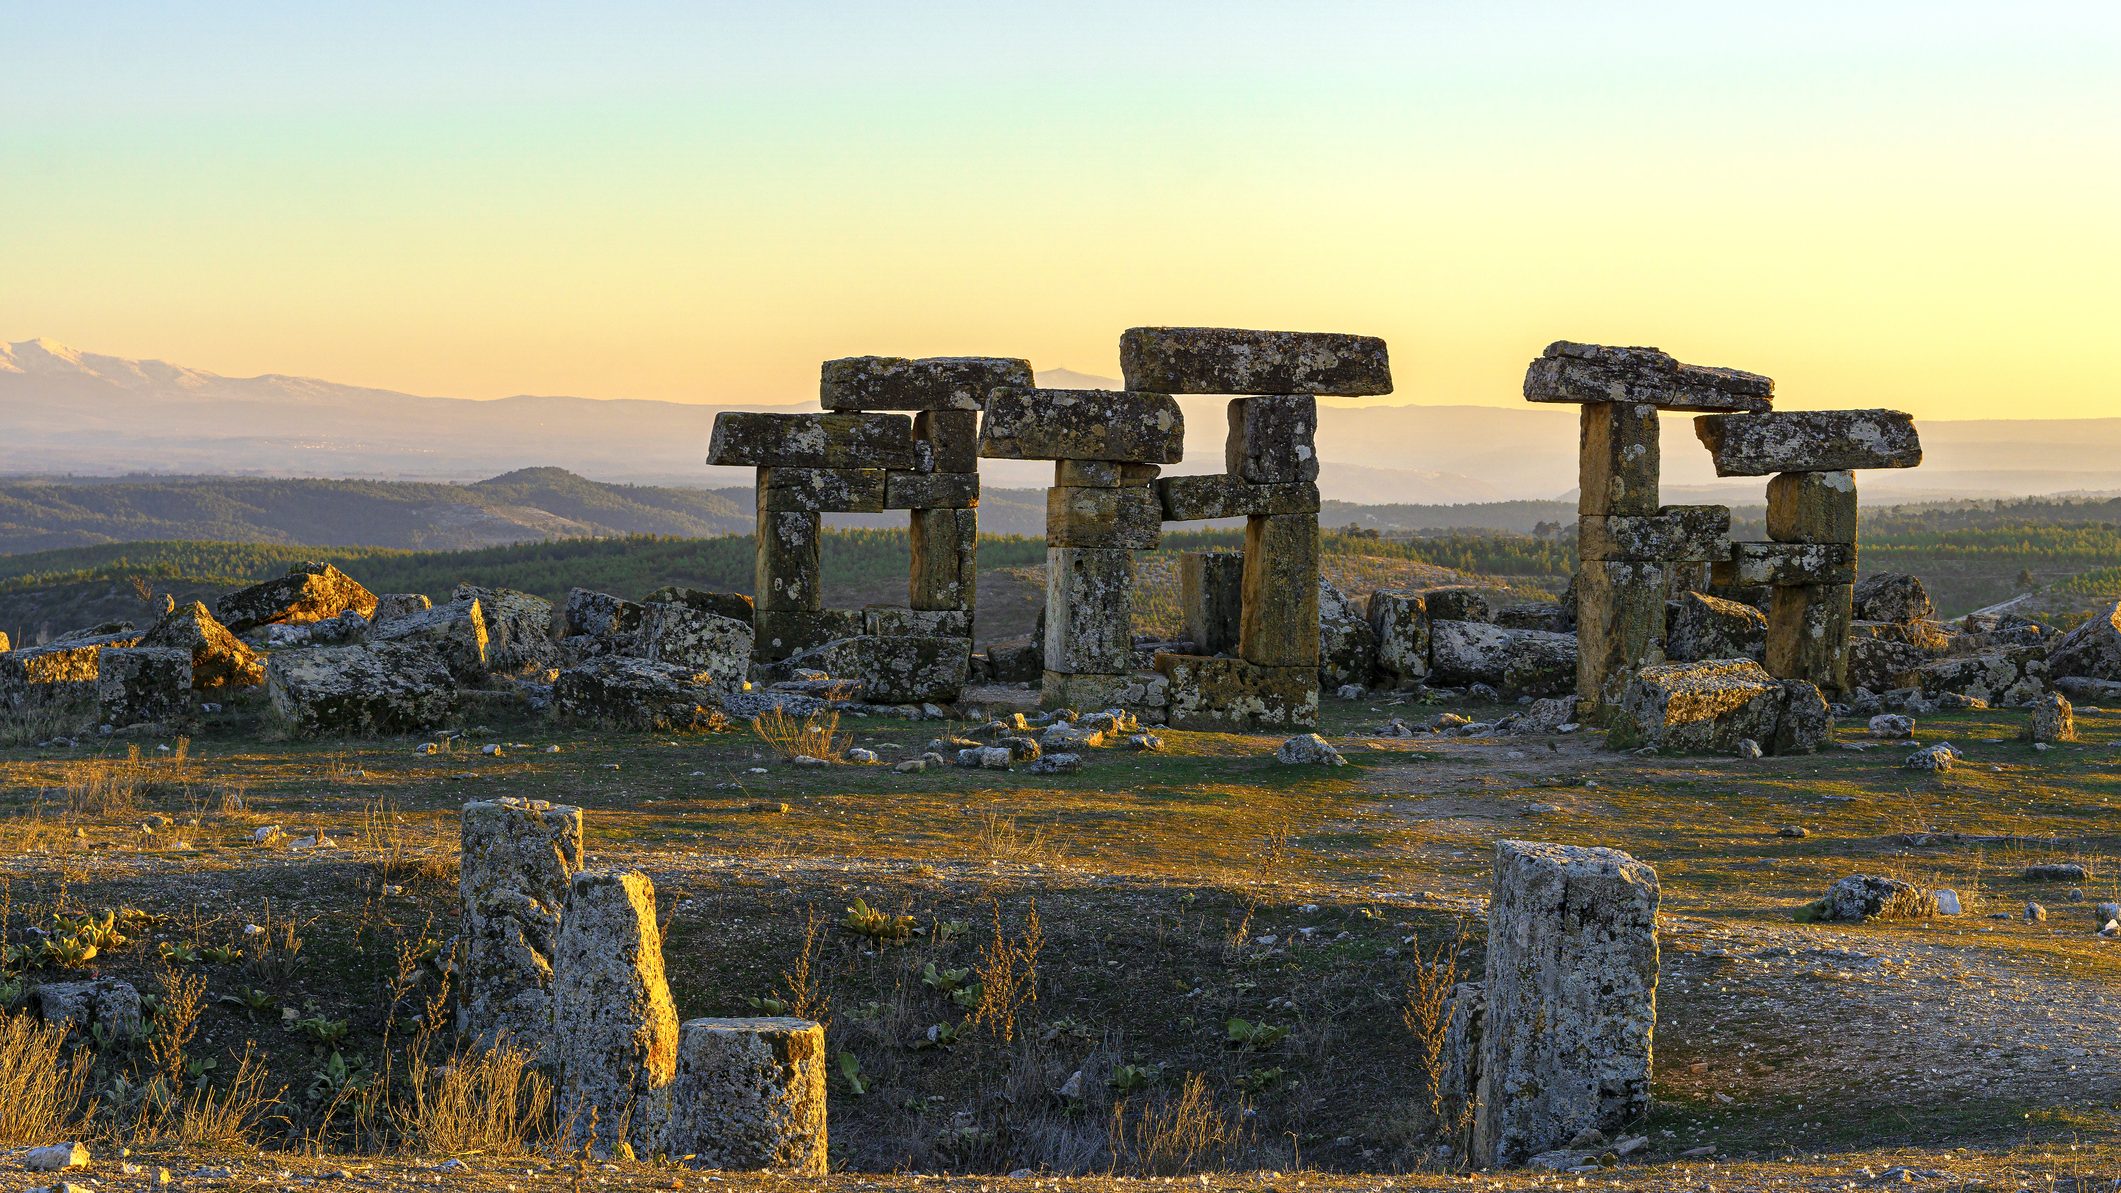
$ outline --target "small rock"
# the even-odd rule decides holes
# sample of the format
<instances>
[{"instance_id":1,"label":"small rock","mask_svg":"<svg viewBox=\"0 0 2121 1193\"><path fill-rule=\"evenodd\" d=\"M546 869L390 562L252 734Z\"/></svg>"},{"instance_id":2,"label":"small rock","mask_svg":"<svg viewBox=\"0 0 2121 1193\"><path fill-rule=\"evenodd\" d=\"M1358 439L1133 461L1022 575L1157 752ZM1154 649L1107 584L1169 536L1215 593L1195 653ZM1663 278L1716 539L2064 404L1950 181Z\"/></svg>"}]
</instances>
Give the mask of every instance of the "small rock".
<instances>
[{"instance_id":1,"label":"small rock","mask_svg":"<svg viewBox=\"0 0 2121 1193\"><path fill-rule=\"evenodd\" d=\"M1907 769L1924 770L1942 773L1950 771L1954 763L1961 755L1959 751L1948 743L1940 743L1919 750L1908 756L1903 765Z\"/></svg>"},{"instance_id":2,"label":"small rock","mask_svg":"<svg viewBox=\"0 0 2121 1193\"><path fill-rule=\"evenodd\" d=\"M928 764L926 758L917 758L903 761L892 767L895 773L921 773L928 769Z\"/></svg>"},{"instance_id":3,"label":"small rock","mask_svg":"<svg viewBox=\"0 0 2121 1193\"><path fill-rule=\"evenodd\" d=\"M1738 742L1735 751L1737 757L1746 760L1756 760L1763 756L1762 748L1756 740L1746 737Z\"/></svg>"},{"instance_id":4,"label":"small rock","mask_svg":"<svg viewBox=\"0 0 2121 1193\"><path fill-rule=\"evenodd\" d=\"M1941 916L1956 916L1962 913L1961 902L1955 891L1948 889L1939 889L1933 892L1937 914Z\"/></svg>"},{"instance_id":5,"label":"small rock","mask_svg":"<svg viewBox=\"0 0 2121 1193\"><path fill-rule=\"evenodd\" d=\"M1351 701L1363 699L1367 695L1367 691L1362 685L1350 683L1339 686L1334 693L1338 699Z\"/></svg>"},{"instance_id":6,"label":"small rock","mask_svg":"<svg viewBox=\"0 0 2121 1193\"><path fill-rule=\"evenodd\" d=\"M846 751L845 759L850 763L861 765L874 765L881 762L881 758L875 751L861 747L853 747Z\"/></svg>"},{"instance_id":7,"label":"small rock","mask_svg":"<svg viewBox=\"0 0 2121 1193\"><path fill-rule=\"evenodd\" d=\"M1912 737L1915 726L1914 720L1906 715L1887 713L1872 717L1868 723L1868 732L1871 737L1883 740L1906 740Z\"/></svg>"},{"instance_id":8,"label":"small rock","mask_svg":"<svg viewBox=\"0 0 2121 1193\"><path fill-rule=\"evenodd\" d=\"M2027 881L2048 882L2083 882L2089 878L2089 871L2082 865L2077 863L2052 862L2027 865L2022 872L2022 878Z\"/></svg>"},{"instance_id":9,"label":"small rock","mask_svg":"<svg viewBox=\"0 0 2121 1193\"><path fill-rule=\"evenodd\" d=\"M797 768L821 768L830 765L825 759L808 755L795 755L791 761Z\"/></svg>"},{"instance_id":10,"label":"small rock","mask_svg":"<svg viewBox=\"0 0 2121 1193\"><path fill-rule=\"evenodd\" d=\"M1286 765L1312 765L1341 766L1346 765L1346 760L1337 750L1316 733L1290 737L1276 751L1277 760Z\"/></svg>"},{"instance_id":11,"label":"small rock","mask_svg":"<svg viewBox=\"0 0 2121 1193\"><path fill-rule=\"evenodd\" d=\"M66 1142L31 1148L20 1154L20 1164L30 1171L46 1172L60 1171L89 1166L91 1159L88 1149L81 1142Z\"/></svg>"},{"instance_id":12,"label":"small rock","mask_svg":"<svg viewBox=\"0 0 2121 1193\"><path fill-rule=\"evenodd\" d=\"M1808 837L1810 833L1807 828L1795 825L1786 825L1778 828L1777 833L1778 837L1800 839Z\"/></svg>"},{"instance_id":13,"label":"small rock","mask_svg":"<svg viewBox=\"0 0 2121 1193\"><path fill-rule=\"evenodd\" d=\"M2027 923L2038 923L2045 922L2047 918L2047 911L2040 903L2028 901L2024 909L2024 917Z\"/></svg>"},{"instance_id":14,"label":"small rock","mask_svg":"<svg viewBox=\"0 0 2121 1193\"><path fill-rule=\"evenodd\" d=\"M1078 772L1083 768L1083 760L1081 755L1072 753L1059 753L1038 758L1031 763L1030 772L1034 774L1070 774Z\"/></svg>"}]
</instances>

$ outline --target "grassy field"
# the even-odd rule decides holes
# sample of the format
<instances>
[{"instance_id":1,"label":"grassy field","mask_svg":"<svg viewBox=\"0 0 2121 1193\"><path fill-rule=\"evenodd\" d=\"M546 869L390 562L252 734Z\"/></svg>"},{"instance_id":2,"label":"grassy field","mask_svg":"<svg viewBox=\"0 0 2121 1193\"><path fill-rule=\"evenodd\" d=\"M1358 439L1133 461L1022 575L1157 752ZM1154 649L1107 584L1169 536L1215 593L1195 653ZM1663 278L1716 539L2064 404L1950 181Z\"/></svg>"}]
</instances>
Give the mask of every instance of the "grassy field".
<instances>
[{"instance_id":1,"label":"grassy field","mask_svg":"<svg viewBox=\"0 0 2121 1193\"><path fill-rule=\"evenodd\" d=\"M828 1022L834 1164L852 1172L1129 1173L1269 1171L1449 1179L1428 1097L1423 1031L1402 1012L1438 981L1477 972L1491 842L1504 836L1615 845L1652 862L1664 883L1664 957L1650 1146L1614 1175L1653 1188L1706 1180L1703 1146L1759 1178L1905 1164L1966 1174L2077 1162L2065 1148L2121 1126L2121 1062L2107 1040L2121 958L2065 887L2017 878L2026 862L2067 859L2087 865L2086 901L2120 899L2121 714L2080 713L2085 742L2041 753L2014 739L2022 713L1974 712L1925 720L1918 739L1955 741L1969 761L1944 777L1901 770L1898 746L1756 762L1607 754L1593 738L1391 739L1367 736L1386 717L1434 710L1329 701L1323 731L1348 751L1350 767L1296 771L1272 761L1273 738L1172 732L1160 755L1099 751L1077 776L788 767L750 730L669 738L620 737L521 719L501 703L469 715L444 751L420 755L416 741L265 742L241 703L188 740L0 751L0 922L10 946L7 994L78 971L122 976L179 1008L194 989L196 1033L173 1061L152 1045L95 1048L91 1133L151 1156L241 1155L256 1147L321 1153L343 1166L377 1155L465 1155L489 1170L516 1146L418 1112L415 1059L447 1059L435 1018L455 915L454 811L464 800L509 794L561 800L587 809L591 865L639 866L656 879L680 1015L740 1015L788 1004ZM1791 914L1843 873L1892 873L1961 893L1963 917L1856 927L1795 924ZM108 911L125 937L74 970L41 942ZM905 755L952 725L850 719L845 740ZM844 926L856 902L918 928L901 941ZM143 1095L161 1070L210 1106L189 1116ZM1010 957L1035 973L1035 1000L993 1006ZM272 825L335 846L301 851L252 839ZM1232 1018L1270 1028L1247 1044L1232 1041ZM2048 906L2045 923L2024 920L2028 898Z\"/></svg>"}]
</instances>

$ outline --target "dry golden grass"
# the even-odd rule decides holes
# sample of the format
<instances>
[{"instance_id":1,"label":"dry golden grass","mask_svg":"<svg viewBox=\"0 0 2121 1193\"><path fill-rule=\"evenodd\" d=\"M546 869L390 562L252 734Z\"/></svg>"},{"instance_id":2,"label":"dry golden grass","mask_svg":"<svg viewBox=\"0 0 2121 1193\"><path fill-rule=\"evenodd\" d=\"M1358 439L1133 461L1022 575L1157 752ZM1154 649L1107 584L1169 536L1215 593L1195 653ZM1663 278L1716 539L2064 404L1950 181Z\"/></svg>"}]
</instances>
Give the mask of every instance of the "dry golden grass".
<instances>
[{"instance_id":1,"label":"dry golden grass","mask_svg":"<svg viewBox=\"0 0 2121 1193\"><path fill-rule=\"evenodd\" d=\"M438 1066L419 1055L412 1056L407 1071L409 1097L393 1110L399 1133L409 1146L432 1155L518 1155L536 1149L549 1135L552 1088L547 1078L534 1069L532 1053L504 1044L483 1052L460 1051Z\"/></svg>"},{"instance_id":2,"label":"dry golden grass","mask_svg":"<svg viewBox=\"0 0 2121 1193\"><path fill-rule=\"evenodd\" d=\"M0 1145L46 1144L65 1135L90 1112L84 1100L92 1057L86 1049L76 1049L68 1056L65 1044L67 1032L63 1025L40 1025L29 1014L0 1014Z\"/></svg>"},{"instance_id":3,"label":"dry golden grass","mask_svg":"<svg viewBox=\"0 0 2121 1193\"><path fill-rule=\"evenodd\" d=\"M831 761L841 760L850 744L851 737L839 732L839 717L836 711L813 712L797 719L778 707L753 718L751 725L753 731L766 746L784 760L805 756Z\"/></svg>"},{"instance_id":4,"label":"dry golden grass","mask_svg":"<svg viewBox=\"0 0 2121 1193\"><path fill-rule=\"evenodd\" d=\"M1200 1073L1189 1073L1177 1097L1134 1109L1126 1099L1114 1104L1109 1141L1115 1172L1154 1176L1174 1176L1216 1167L1240 1141L1239 1115L1227 1113L1217 1106Z\"/></svg>"}]
</instances>

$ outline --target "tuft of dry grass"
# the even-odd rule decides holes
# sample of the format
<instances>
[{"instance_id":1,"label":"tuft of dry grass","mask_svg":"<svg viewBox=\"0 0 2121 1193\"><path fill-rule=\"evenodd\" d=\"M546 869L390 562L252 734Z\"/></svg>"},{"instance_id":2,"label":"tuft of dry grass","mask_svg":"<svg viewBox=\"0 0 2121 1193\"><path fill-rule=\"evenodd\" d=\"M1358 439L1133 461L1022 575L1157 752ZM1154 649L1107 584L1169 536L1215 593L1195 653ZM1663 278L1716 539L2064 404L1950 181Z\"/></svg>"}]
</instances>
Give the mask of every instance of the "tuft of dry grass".
<instances>
[{"instance_id":1,"label":"tuft of dry grass","mask_svg":"<svg viewBox=\"0 0 2121 1193\"><path fill-rule=\"evenodd\" d=\"M67 1030L63 1024L43 1025L27 1014L0 1013L0 1145L44 1144L70 1133L70 1128L87 1118L91 1108L84 1102L92 1058L88 1049L74 1049L69 1057L65 1045Z\"/></svg>"},{"instance_id":2,"label":"tuft of dry grass","mask_svg":"<svg viewBox=\"0 0 2121 1193\"><path fill-rule=\"evenodd\" d=\"M393 1114L399 1133L409 1146L431 1155L518 1155L535 1149L545 1141L551 1129L552 1088L548 1079L534 1068L535 1055L504 1042L485 1052L458 1052L437 1066L416 1052L410 1059L406 1073L410 1096L394 1108Z\"/></svg>"},{"instance_id":3,"label":"tuft of dry grass","mask_svg":"<svg viewBox=\"0 0 2121 1193\"><path fill-rule=\"evenodd\" d=\"M785 760L805 756L831 761L841 761L851 742L851 735L840 734L838 712L831 710L819 710L797 719L778 707L752 718L751 726L754 734L779 757Z\"/></svg>"},{"instance_id":4,"label":"tuft of dry grass","mask_svg":"<svg viewBox=\"0 0 2121 1193\"><path fill-rule=\"evenodd\" d=\"M1108 1140L1115 1170L1146 1176L1177 1176L1217 1166L1238 1146L1241 1136L1237 1115L1227 1114L1217 1106L1201 1073L1189 1073L1177 1097L1155 1102L1133 1111L1128 1100L1115 1102Z\"/></svg>"}]
</instances>

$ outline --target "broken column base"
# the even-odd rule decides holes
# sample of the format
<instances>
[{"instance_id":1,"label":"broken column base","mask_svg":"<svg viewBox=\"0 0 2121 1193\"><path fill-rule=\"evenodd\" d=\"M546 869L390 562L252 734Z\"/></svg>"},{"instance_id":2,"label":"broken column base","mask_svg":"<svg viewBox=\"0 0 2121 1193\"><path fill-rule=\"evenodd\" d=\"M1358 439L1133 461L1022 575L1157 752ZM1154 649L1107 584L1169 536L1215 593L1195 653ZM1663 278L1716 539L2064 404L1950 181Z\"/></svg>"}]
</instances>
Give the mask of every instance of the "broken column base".
<instances>
[{"instance_id":1,"label":"broken column base","mask_svg":"<svg viewBox=\"0 0 2121 1193\"><path fill-rule=\"evenodd\" d=\"M1640 669L1606 711L1609 747L1620 749L1654 748L1663 751L1733 753L1748 739L1767 754L1816 753L1830 734L1831 722L1818 687L1805 682L1778 680L1752 659L1723 659L1689 663L1658 664Z\"/></svg>"},{"instance_id":2,"label":"broken column base","mask_svg":"<svg viewBox=\"0 0 2121 1193\"><path fill-rule=\"evenodd\" d=\"M696 1166L734 1171L771 1170L816 1175L827 1173L827 1079L824 1028L818 1023L789 1017L693 1019L682 1024L662 1146L665 1155L686 1157Z\"/></svg>"},{"instance_id":3,"label":"broken column base","mask_svg":"<svg viewBox=\"0 0 2121 1193\"><path fill-rule=\"evenodd\" d=\"M1162 653L1155 658L1156 670L1170 682L1167 722L1172 728L1221 731L1267 728L1311 727L1317 722L1319 694L1317 667L1267 667L1232 658Z\"/></svg>"},{"instance_id":4,"label":"broken column base","mask_svg":"<svg viewBox=\"0 0 2121 1193\"><path fill-rule=\"evenodd\" d=\"M791 673L797 669L818 670L855 688L854 698L873 704L954 703L969 677L971 643L968 638L901 635L859 635L829 641L788 657L774 666L777 672Z\"/></svg>"}]
</instances>

